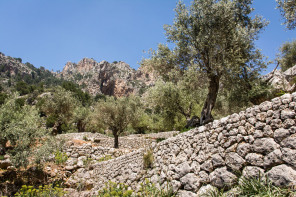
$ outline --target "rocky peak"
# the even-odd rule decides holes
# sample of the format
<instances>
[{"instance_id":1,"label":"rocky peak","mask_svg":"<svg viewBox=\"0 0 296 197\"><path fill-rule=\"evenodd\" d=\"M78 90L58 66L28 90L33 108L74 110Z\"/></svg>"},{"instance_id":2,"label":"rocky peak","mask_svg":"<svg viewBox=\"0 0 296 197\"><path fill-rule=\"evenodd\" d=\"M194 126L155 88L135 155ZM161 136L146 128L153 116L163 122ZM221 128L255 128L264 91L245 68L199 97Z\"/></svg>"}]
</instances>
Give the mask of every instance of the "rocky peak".
<instances>
[{"instance_id":1,"label":"rocky peak","mask_svg":"<svg viewBox=\"0 0 296 197\"><path fill-rule=\"evenodd\" d=\"M151 79L150 74L145 71L140 70L136 70L132 68L126 63L121 61L119 62L110 63L106 61L97 62L93 59L88 58L84 58L77 63L67 62L62 72L57 75L65 79L73 81L77 83L83 87L85 91L87 91L93 95L99 94L103 94L115 96L126 96L130 94L136 94L141 92L146 86L154 83L154 80Z\"/></svg>"}]
</instances>

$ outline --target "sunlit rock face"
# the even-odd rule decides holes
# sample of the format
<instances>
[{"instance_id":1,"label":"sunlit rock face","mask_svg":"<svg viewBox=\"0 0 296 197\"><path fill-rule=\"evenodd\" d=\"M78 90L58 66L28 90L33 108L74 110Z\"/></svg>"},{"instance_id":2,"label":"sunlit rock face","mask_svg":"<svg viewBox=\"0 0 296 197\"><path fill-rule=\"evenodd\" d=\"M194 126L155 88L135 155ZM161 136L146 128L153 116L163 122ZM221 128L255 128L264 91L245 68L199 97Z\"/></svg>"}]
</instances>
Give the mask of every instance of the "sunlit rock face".
<instances>
[{"instance_id":1,"label":"sunlit rock face","mask_svg":"<svg viewBox=\"0 0 296 197\"><path fill-rule=\"evenodd\" d=\"M93 59L88 58L84 58L77 63L67 62L62 72L57 75L62 78L73 81L81 85L83 89L93 95L102 94L119 97L128 95L141 93L146 87L154 84L155 78L152 73L147 70L148 69L141 68L137 70L134 69L124 62L118 62L110 63L106 61L97 62Z\"/></svg>"}]
</instances>

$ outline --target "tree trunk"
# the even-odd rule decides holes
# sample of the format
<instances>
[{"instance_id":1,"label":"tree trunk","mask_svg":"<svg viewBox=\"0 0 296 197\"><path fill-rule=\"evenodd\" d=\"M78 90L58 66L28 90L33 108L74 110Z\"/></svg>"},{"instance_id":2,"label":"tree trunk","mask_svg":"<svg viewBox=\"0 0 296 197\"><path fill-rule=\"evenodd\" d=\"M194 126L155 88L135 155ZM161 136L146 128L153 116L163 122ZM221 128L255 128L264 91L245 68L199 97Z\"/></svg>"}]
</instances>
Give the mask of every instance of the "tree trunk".
<instances>
[{"instance_id":1,"label":"tree trunk","mask_svg":"<svg viewBox=\"0 0 296 197\"><path fill-rule=\"evenodd\" d=\"M114 148L119 148L119 138L118 140L119 136L116 134L114 134Z\"/></svg>"},{"instance_id":2,"label":"tree trunk","mask_svg":"<svg viewBox=\"0 0 296 197\"><path fill-rule=\"evenodd\" d=\"M209 77L210 82L209 80L208 94L203 107L201 114L200 121L200 125L203 125L213 121L213 118L211 114L212 109L214 108L218 93L219 89L219 86L220 76L214 75L212 75L210 76Z\"/></svg>"}]
</instances>

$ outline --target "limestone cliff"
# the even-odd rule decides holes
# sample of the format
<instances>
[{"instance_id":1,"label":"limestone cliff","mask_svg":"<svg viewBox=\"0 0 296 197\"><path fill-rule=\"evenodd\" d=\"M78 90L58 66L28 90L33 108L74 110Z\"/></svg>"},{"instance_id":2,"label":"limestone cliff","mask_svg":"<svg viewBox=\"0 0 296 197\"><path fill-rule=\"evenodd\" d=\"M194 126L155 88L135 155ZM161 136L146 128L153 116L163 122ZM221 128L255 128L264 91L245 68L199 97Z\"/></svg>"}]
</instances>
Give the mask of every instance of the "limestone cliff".
<instances>
[{"instance_id":1,"label":"limestone cliff","mask_svg":"<svg viewBox=\"0 0 296 197\"><path fill-rule=\"evenodd\" d=\"M77 63L68 62L65 66L61 73L58 74L59 77L76 82L78 84L86 91L93 95L100 94L110 95L119 97L124 96L131 94L141 94L146 88L154 83L154 79L155 77L146 70L142 68L138 70L133 69L129 65L124 62L118 62L110 63L106 61L97 62L93 59L88 58L84 58Z\"/></svg>"}]
</instances>

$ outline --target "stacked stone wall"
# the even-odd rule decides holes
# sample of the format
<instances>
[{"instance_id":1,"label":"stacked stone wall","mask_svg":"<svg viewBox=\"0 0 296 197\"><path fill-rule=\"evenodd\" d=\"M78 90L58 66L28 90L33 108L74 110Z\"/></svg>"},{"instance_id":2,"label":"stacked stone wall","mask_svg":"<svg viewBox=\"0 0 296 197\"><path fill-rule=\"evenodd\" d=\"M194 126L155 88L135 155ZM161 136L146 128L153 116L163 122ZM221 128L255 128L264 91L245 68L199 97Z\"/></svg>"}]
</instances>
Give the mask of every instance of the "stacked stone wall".
<instances>
[{"instance_id":1,"label":"stacked stone wall","mask_svg":"<svg viewBox=\"0 0 296 197\"><path fill-rule=\"evenodd\" d=\"M266 175L275 185L280 186L296 185L296 130L295 119L296 93L284 95L256 106L249 108L242 112L233 114L229 116L170 138L155 145L152 145L154 158L153 169L143 169L143 155L146 150L139 150L95 166L89 172L93 173L87 177L82 177L84 181L92 182L94 191L101 188L104 182L110 180L127 183L136 188L137 185L146 178L150 178L151 181L164 186L169 181L175 191L179 191L180 196L195 196L205 185L209 185L220 188L229 188L236 184L240 175L249 176L261 176ZM79 174L75 173L70 180L79 180Z\"/></svg>"}]
</instances>

